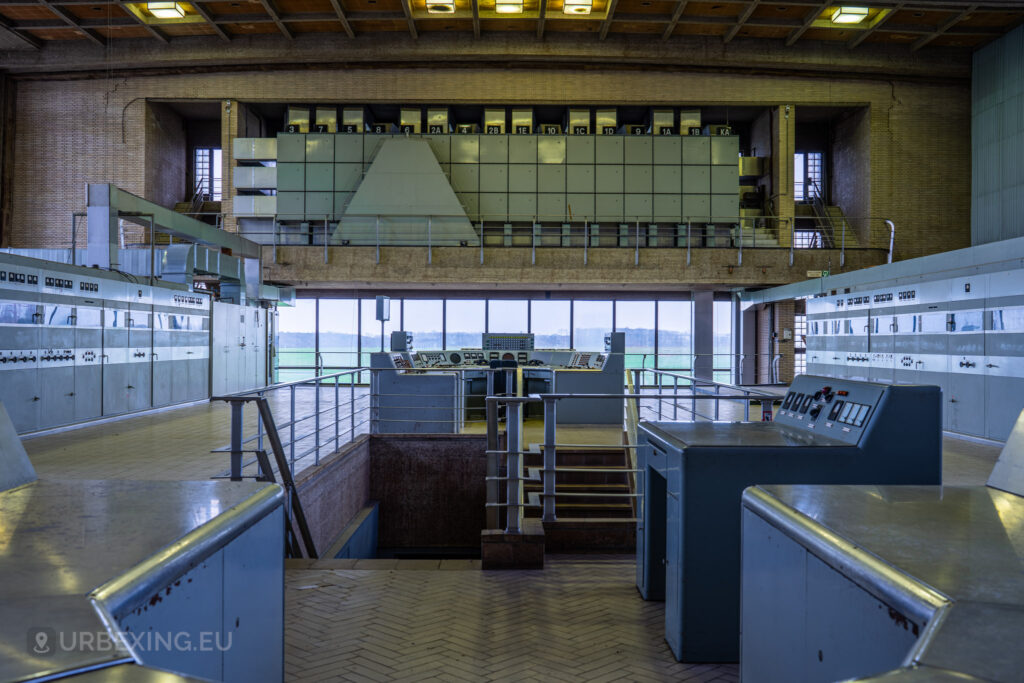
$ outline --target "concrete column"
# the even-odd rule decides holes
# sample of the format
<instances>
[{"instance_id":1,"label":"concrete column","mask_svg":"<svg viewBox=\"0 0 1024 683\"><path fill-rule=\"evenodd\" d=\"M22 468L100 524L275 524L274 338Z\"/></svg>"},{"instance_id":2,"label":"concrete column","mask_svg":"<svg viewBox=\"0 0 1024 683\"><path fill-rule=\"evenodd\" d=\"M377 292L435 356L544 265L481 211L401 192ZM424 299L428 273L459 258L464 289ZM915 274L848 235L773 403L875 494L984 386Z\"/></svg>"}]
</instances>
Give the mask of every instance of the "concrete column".
<instances>
[{"instance_id":1,"label":"concrete column","mask_svg":"<svg viewBox=\"0 0 1024 683\"><path fill-rule=\"evenodd\" d=\"M228 231L237 232L237 222L233 214L233 200L237 193L233 183L233 170L234 166L233 151L233 140L240 135L238 130L242 105L236 100L222 100L221 105L222 190L221 210L224 216L223 228Z\"/></svg>"},{"instance_id":2,"label":"concrete column","mask_svg":"<svg viewBox=\"0 0 1024 683\"><path fill-rule=\"evenodd\" d=\"M753 384L757 382L757 350L757 306L751 306L741 312L741 348L742 360L740 376L739 380L741 384Z\"/></svg>"},{"instance_id":3,"label":"concrete column","mask_svg":"<svg viewBox=\"0 0 1024 683\"><path fill-rule=\"evenodd\" d=\"M775 309L774 321L776 345L775 343L775 352L781 356L778 368L778 374L776 381L785 384L791 383L794 375L794 324L795 302L791 301L781 301L773 304Z\"/></svg>"},{"instance_id":4,"label":"concrete column","mask_svg":"<svg viewBox=\"0 0 1024 683\"><path fill-rule=\"evenodd\" d=\"M795 215L793 190L794 180L795 129L796 107L791 105L779 105L771 111L771 121L772 151L770 161L772 183L770 199L776 216L784 220L780 220L778 238L780 246L788 247L791 243L792 221Z\"/></svg>"},{"instance_id":5,"label":"concrete column","mask_svg":"<svg viewBox=\"0 0 1024 683\"><path fill-rule=\"evenodd\" d=\"M714 291L696 291L693 295L693 350L695 357L693 373L697 378L708 379L713 379L713 363L714 341L713 312Z\"/></svg>"}]
</instances>

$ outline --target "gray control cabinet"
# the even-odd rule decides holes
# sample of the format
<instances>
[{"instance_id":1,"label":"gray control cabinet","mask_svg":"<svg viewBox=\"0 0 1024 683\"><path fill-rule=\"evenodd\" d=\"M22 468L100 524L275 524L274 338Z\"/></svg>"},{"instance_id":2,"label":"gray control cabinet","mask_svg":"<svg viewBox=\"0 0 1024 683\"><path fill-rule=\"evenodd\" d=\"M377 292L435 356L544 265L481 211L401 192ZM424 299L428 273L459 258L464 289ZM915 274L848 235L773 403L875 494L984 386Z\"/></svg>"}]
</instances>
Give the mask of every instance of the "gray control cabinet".
<instances>
[{"instance_id":1,"label":"gray control cabinet","mask_svg":"<svg viewBox=\"0 0 1024 683\"><path fill-rule=\"evenodd\" d=\"M795 378L775 422L749 423L641 423L638 433L638 470L637 586L644 599L665 599L665 637L678 660L694 662L737 661L739 641L740 497L744 488L757 484L796 483L837 484L941 484L941 392L935 386L893 386L805 375Z\"/></svg>"}]
</instances>

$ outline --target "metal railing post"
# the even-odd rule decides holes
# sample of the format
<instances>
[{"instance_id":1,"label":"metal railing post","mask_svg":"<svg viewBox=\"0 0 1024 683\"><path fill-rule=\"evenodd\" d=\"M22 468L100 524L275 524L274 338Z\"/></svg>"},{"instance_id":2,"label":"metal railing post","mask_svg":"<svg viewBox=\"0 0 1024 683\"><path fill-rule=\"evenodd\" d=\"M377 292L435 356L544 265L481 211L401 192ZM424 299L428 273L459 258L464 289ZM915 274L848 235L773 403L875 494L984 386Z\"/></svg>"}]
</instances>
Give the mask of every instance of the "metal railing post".
<instances>
[{"instance_id":1,"label":"metal railing post","mask_svg":"<svg viewBox=\"0 0 1024 683\"><path fill-rule=\"evenodd\" d=\"M587 221L584 221L584 244L583 261L584 265L588 265L589 236L589 226Z\"/></svg>"},{"instance_id":2,"label":"metal railing post","mask_svg":"<svg viewBox=\"0 0 1024 683\"><path fill-rule=\"evenodd\" d=\"M745 407L744 418L745 423L750 421L750 402L751 401L747 400L743 402ZM745 391L744 396L749 399L750 395L750 391Z\"/></svg>"},{"instance_id":3,"label":"metal railing post","mask_svg":"<svg viewBox=\"0 0 1024 683\"><path fill-rule=\"evenodd\" d=\"M350 373L350 437L350 441L354 440L355 416L354 390L357 377L357 373Z\"/></svg>"},{"instance_id":4,"label":"metal railing post","mask_svg":"<svg viewBox=\"0 0 1024 683\"><path fill-rule=\"evenodd\" d=\"M432 217L428 215L427 224L427 247L428 257L427 261L428 265L432 264Z\"/></svg>"},{"instance_id":5,"label":"metal railing post","mask_svg":"<svg viewBox=\"0 0 1024 683\"><path fill-rule=\"evenodd\" d=\"M497 507L498 502L499 484L496 478L499 472L498 439L498 407L496 401L485 399L485 418L487 431L486 490L486 529L497 529L499 522L499 511ZM488 383L487 397L493 397L493 372L488 372Z\"/></svg>"},{"instance_id":6,"label":"metal railing post","mask_svg":"<svg viewBox=\"0 0 1024 683\"><path fill-rule=\"evenodd\" d=\"M845 237L847 222L844 217L843 222L841 238L841 242L840 265L841 267L845 265Z\"/></svg>"},{"instance_id":7,"label":"metal railing post","mask_svg":"<svg viewBox=\"0 0 1024 683\"><path fill-rule=\"evenodd\" d=\"M537 234L539 230L539 226L535 221L531 228L532 233L531 236L531 264L534 265L536 264L536 242Z\"/></svg>"},{"instance_id":8,"label":"metal railing post","mask_svg":"<svg viewBox=\"0 0 1024 683\"><path fill-rule=\"evenodd\" d=\"M637 266L639 265L639 258L640 236L640 222L638 218L636 222L635 249L634 265Z\"/></svg>"},{"instance_id":9,"label":"metal railing post","mask_svg":"<svg viewBox=\"0 0 1024 683\"><path fill-rule=\"evenodd\" d=\"M314 388L316 393L314 403L314 429L315 465L319 465L320 439L320 399L321 379L318 374L315 380Z\"/></svg>"},{"instance_id":10,"label":"metal railing post","mask_svg":"<svg viewBox=\"0 0 1024 683\"><path fill-rule=\"evenodd\" d=\"M686 265L689 266L691 265L691 245L692 241L691 228L691 223L688 218L686 225L687 240L686 241L687 246L686 261Z\"/></svg>"},{"instance_id":11,"label":"metal railing post","mask_svg":"<svg viewBox=\"0 0 1024 683\"><path fill-rule=\"evenodd\" d=\"M334 452L338 452L339 440L339 424L340 420L339 391L339 378L335 377L334 382Z\"/></svg>"},{"instance_id":12,"label":"metal railing post","mask_svg":"<svg viewBox=\"0 0 1024 683\"><path fill-rule=\"evenodd\" d=\"M479 247L479 255L480 265L484 265L484 238L485 224L482 220L480 224Z\"/></svg>"},{"instance_id":13,"label":"metal railing post","mask_svg":"<svg viewBox=\"0 0 1024 683\"><path fill-rule=\"evenodd\" d=\"M506 434L506 483L507 517L506 534L519 534L522 530L523 502L523 472L522 447L522 413L523 403L513 400L506 404L507 423Z\"/></svg>"},{"instance_id":14,"label":"metal railing post","mask_svg":"<svg viewBox=\"0 0 1024 683\"><path fill-rule=\"evenodd\" d=\"M673 415L673 419L675 422L678 418L678 403L677 399L673 399L673 404L674 410ZM673 393L678 396L678 377L673 377L674 384L674 388Z\"/></svg>"},{"instance_id":15,"label":"metal railing post","mask_svg":"<svg viewBox=\"0 0 1024 683\"><path fill-rule=\"evenodd\" d=\"M544 422L543 469L543 507L542 522L553 522L557 520L556 508L556 399L550 398L544 398L543 410Z\"/></svg>"},{"instance_id":16,"label":"metal railing post","mask_svg":"<svg viewBox=\"0 0 1024 683\"><path fill-rule=\"evenodd\" d=\"M376 263L379 264L380 262L380 217L381 216L377 215L375 221L375 228L376 250Z\"/></svg>"},{"instance_id":17,"label":"metal railing post","mask_svg":"<svg viewBox=\"0 0 1024 683\"><path fill-rule=\"evenodd\" d=\"M790 240L789 266L793 266L794 262L795 234L795 221L788 218L784 218L789 223L791 235Z\"/></svg>"},{"instance_id":18,"label":"metal railing post","mask_svg":"<svg viewBox=\"0 0 1024 683\"><path fill-rule=\"evenodd\" d=\"M290 415L289 426L290 432L289 445L290 455L289 453L290 469L294 475L295 452L295 385L290 385Z\"/></svg>"},{"instance_id":19,"label":"metal railing post","mask_svg":"<svg viewBox=\"0 0 1024 683\"><path fill-rule=\"evenodd\" d=\"M243 436L242 432L243 428L243 414L244 402L240 401L231 401L231 444L230 465L231 471L230 476L232 481L240 481L242 477L242 460Z\"/></svg>"},{"instance_id":20,"label":"metal railing post","mask_svg":"<svg viewBox=\"0 0 1024 683\"><path fill-rule=\"evenodd\" d=\"M261 413L257 409L256 413L257 423L257 446L258 450L264 450L264 440L263 422ZM259 392L258 394L259 398L265 398L265 392Z\"/></svg>"},{"instance_id":21,"label":"metal railing post","mask_svg":"<svg viewBox=\"0 0 1024 683\"><path fill-rule=\"evenodd\" d=\"M716 384L715 387L715 392L716 396L715 401L715 421L718 421L720 416L720 403L721 397L720 390L720 386Z\"/></svg>"}]
</instances>

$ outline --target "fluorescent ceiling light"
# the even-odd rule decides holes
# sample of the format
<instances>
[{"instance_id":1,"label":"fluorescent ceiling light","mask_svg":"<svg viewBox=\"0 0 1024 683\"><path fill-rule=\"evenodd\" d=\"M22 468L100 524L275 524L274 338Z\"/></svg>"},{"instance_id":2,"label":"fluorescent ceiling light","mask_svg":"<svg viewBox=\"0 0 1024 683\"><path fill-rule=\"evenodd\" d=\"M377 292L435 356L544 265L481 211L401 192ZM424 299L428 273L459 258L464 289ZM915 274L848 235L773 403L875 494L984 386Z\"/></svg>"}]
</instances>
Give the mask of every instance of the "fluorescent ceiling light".
<instances>
[{"instance_id":1,"label":"fluorescent ceiling light","mask_svg":"<svg viewBox=\"0 0 1024 683\"><path fill-rule=\"evenodd\" d=\"M523 0L497 0L495 8L497 13L503 14L522 13L523 11Z\"/></svg>"},{"instance_id":2,"label":"fluorescent ceiling light","mask_svg":"<svg viewBox=\"0 0 1024 683\"><path fill-rule=\"evenodd\" d=\"M453 13L455 9L455 0L429 0L426 5L428 13Z\"/></svg>"},{"instance_id":3,"label":"fluorescent ceiling light","mask_svg":"<svg viewBox=\"0 0 1024 683\"><path fill-rule=\"evenodd\" d=\"M831 22L838 24L849 24L860 23L866 19L869 11L869 7L859 6L840 6L832 13Z\"/></svg>"},{"instance_id":4,"label":"fluorescent ceiling light","mask_svg":"<svg viewBox=\"0 0 1024 683\"><path fill-rule=\"evenodd\" d=\"M563 14L589 15L591 13L592 5L592 0L565 0L563 6Z\"/></svg>"},{"instance_id":5,"label":"fluorescent ceiling light","mask_svg":"<svg viewBox=\"0 0 1024 683\"><path fill-rule=\"evenodd\" d=\"M185 12L182 6L176 2L148 2L146 7L150 14L157 18L166 19L177 19L184 18Z\"/></svg>"}]
</instances>

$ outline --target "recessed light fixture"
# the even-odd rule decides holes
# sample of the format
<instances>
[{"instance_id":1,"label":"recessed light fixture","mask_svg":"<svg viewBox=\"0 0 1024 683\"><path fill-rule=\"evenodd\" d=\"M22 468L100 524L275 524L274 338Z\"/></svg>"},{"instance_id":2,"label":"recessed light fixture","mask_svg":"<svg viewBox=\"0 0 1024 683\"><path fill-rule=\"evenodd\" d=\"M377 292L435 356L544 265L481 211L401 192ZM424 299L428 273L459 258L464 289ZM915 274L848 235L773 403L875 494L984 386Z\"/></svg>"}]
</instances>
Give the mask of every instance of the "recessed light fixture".
<instances>
[{"instance_id":1,"label":"recessed light fixture","mask_svg":"<svg viewBox=\"0 0 1024 683\"><path fill-rule=\"evenodd\" d=\"M839 6L833 13L831 19L832 23L841 24L849 24L860 23L866 19L870 8L863 6Z\"/></svg>"},{"instance_id":2,"label":"recessed light fixture","mask_svg":"<svg viewBox=\"0 0 1024 683\"><path fill-rule=\"evenodd\" d=\"M502 14L523 13L523 0L497 0L495 7L496 12Z\"/></svg>"},{"instance_id":3,"label":"recessed light fixture","mask_svg":"<svg viewBox=\"0 0 1024 683\"><path fill-rule=\"evenodd\" d=\"M584 15L590 15L592 8L592 0L565 0L563 6L563 14Z\"/></svg>"},{"instance_id":4,"label":"recessed light fixture","mask_svg":"<svg viewBox=\"0 0 1024 683\"><path fill-rule=\"evenodd\" d=\"M182 6L176 2L148 2L146 7L150 14L157 18L166 19L177 19L184 18L185 12Z\"/></svg>"},{"instance_id":5,"label":"recessed light fixture","mask_svg":"<svg viewBox=\"0 0 1024 683\"><path fill-rule=\"evenodd\" d=\"M427 2L426 6L428 13L442 14L443 13L453 13L455 9L455 4L454 0L431 0Z\"/></svg>"}]
</instances>

